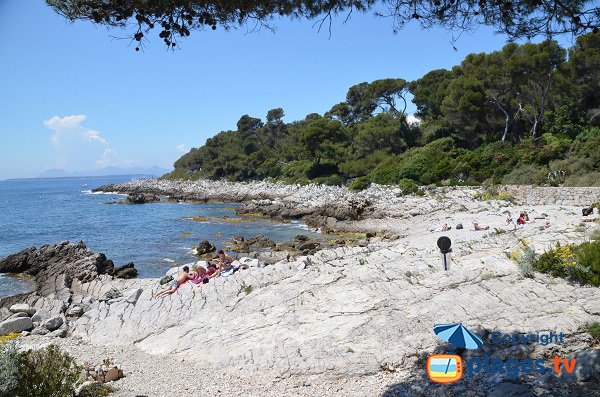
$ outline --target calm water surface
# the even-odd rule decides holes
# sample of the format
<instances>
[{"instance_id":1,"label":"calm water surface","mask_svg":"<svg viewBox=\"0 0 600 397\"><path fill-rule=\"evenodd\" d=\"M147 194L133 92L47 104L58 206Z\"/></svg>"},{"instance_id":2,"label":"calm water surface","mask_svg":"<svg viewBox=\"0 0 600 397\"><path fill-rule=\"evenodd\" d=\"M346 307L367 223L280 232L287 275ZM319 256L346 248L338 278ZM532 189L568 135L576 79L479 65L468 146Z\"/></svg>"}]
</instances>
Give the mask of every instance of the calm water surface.
<instances>
[{"instance_id":1,"label":"calm water surface","mask_svg":"<svg viewBox=\"0 0 600 397\"><path fill-rule=\"evenodd\" d=\"M204 239L214 242L219 248L234 235L249 237L262 234L278 242L291 240L299 233L312 235L301 222L286 224L273 223L265 219L255 219L251 222L230 223L222 221L196 222L191 217L237 217L234 211L235 204L211 204L157 203L141 205L114 205L107 202L121 200L124 196L115 194L92 194L91 189L110 183L129 181L132 177L116 177L36 179L0 181L0 259L28 247L68 240L74 242L83 240L92 251L105 253L117 266L133 260L142 277L154 277L162 275L172 262L189 262L194 259L190 249ZM0 275L0 297L30 289L30 283L26 280Z\"/></svg>"}]
</instances>

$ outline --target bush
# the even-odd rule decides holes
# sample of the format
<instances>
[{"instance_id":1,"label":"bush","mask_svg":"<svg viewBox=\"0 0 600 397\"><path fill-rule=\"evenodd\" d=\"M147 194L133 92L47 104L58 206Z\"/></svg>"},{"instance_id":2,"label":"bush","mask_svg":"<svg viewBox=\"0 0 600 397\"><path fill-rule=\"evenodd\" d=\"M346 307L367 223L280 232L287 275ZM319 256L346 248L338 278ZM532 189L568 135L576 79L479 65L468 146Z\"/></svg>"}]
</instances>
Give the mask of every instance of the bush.
<instances>
[{"instance_id":1,"label":"bush","mask_svg":"<svg viewBox=\"0 0 600 397\"><path fill-rule=\"evenodd\" d=\"M383 161L369 174L371 181L380 184L384 184L388 185L397 184L403 179L407 178L424 185L436 182L450 177L455 167L454 160L456 150L452 138L444 138L432 142L423 147L413 148L407 151L399 156L391 157Z\"/></svg>"},{"instance_id":2,"label":"bush","mask_svg":"<svg viewBox=\"0 0 600 397\"><path fill-rule=\"evenodd\" d=\"M586 327L586 332L589 333L596 343L600 343L600 323L595 322L597 323L588 324Z\"/></svg>"},{"instance_id":3,"label":"bush","mask_svg":"<svg viewBox=\"0 0 600 397\"><path fill-rule=\"evenodd\" d=\"M116 390L110 386L105 384L94 383L82 388L79 393L77 397L105 397Z\"/></svg>"},{"instance_id":4,"label":"bush","mask_svg":"<svg viewBox=\"0 0 600 397\"><path fill-rule=\"evenodd\" d=\"M400 180L398 184L398 187L402 190L402 194L405 195L411 194L415 194L420 190L418 185L411 179L405 178L401 180Z\"/></svg>"},{"instance_id":5,"label":"bush","mask_svg":"<svg viewBox=\"0 0 600 397\"><path fill-rule=\"evenodd\" d=\"M596 286L600 286L600 240L597 240L583 243L575 248L578 264L582 271L577 273L577 277L583 282Z\"/></svg>"},{"instance_id":6,"label":"bush","mask_svg":"<svg viewBox=\"0 0 600 397\"><path fill-rule=\"evenodd\" d=\"M534 264L536 260L536 254L534 249L529 246L525 240L519 240L520 248L517 249L511 252L508 259L514 260L517 264L519 268L521 275L529 278L533 277L534 273Z\"/></svg>"},{"instance_id":7,"label":"bush","mask_svg":"<svg viewBox=\"0 0 600 397\"><path fill-rule=\"evenodd\" d=\"M339 186L343 184L345 180L339 175L335 174L334 175L318 177L310 181L313 183L334 186Z\"/></svg>"},{"instance_id":8,"label":"bush","mask_svg":"<svg viewBox=\"0 0 600 397\"><path fill-rule=\"evenodd\" d=\"M576 186L600 186L600 172L591 172L580 175L573 175L566 178L564 185L569 187Z\"/></svg>"},{"instance_id":9,"label":"bush","mask_svg":"<svg viewBox=\"0 0 600 397\"><path fill-rule=\"evenodd\" d=\"M526 165L519 165L502 178L502 184L509 185L540 185L546 183L549 170L547 167L539 166L532 164L528 164Z\"/></svg>"},{"instance_id":10,"label":"bush","mask_svg":"<svg viewBox=\"0 0 600 397\"><path fill-rule=\"evenodd\" d=\"M76 365L74 359L67 353L61 352L58 347L52 345L35 351L30 350L19 355L19 361L18 386L15 393L20 397L68 397L72 396L75 384L80 376L80 370Z\"/></svg>"},{"instance_id":11,"label":"bush","mask_svg":"<svg viewBox=\"0 0 600 397\"><path fill-rule=\"evenodd\" d=\"M570 245L561 246L559 243L552 249L539 256L534 264L534 268L540 272L552 274L552 276L566 278L585 284L590 284L596 286L600 286L600 241L585 242L578 246Z\"/></svg>"},{"instance_id":12,"label":"bush","mask_svg":"<svg viewBox=\"0 0 600 397\"><path fill-rule=\"evenodd\" d=\"M516 203L515 199L509 192L504 190L500 191L497 186L486 186L483 190L475 192L475 198L485 201L496 200L503 201L507 201L512 203Z\"/></svg>"},{"instance_id":13,"label":"bush","mask_svg":"<svg viewBox=\"0 0 600 397\"><path fill-rule=\"evenodd\" d=\"M369 187L371 183L368 177L363 176L355 179L351 182L349 186L348 186L350 190L356 191L360 191L365 189Z\"/></svg>"},{"instance_id":14,"label":"bush","mask_svg":"<svg viewBox=\"0 0 600 397\"><path fill-rule=\"evenodd\" d=\"M18 384L18 379L20 354L18 351L14 342L10 342L6 343L0 344L0 397L11 397L15 395Z\"/></svg>"}]
</instances>

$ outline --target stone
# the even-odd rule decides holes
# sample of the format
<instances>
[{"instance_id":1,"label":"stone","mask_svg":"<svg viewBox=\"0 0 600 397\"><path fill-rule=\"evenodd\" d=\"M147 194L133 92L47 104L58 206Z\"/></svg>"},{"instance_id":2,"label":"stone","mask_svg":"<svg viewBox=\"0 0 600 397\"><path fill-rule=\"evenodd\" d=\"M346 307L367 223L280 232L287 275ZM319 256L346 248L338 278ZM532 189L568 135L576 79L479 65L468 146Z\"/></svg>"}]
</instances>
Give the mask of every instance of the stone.
<instances>
[{"instance_id":1,"label":"stone","mask_svg":"<svg viewBox=\"0 0 600 397\"><path fill-rule=\"evenodd\" d=\"M301 242L305 242L309 240L309 237L305 235L296 235L294 239L294 241Z\"/></svg>"},{"instance_id":2,"label":"stone","mask_svg":"<svg viewBox=\"0 0 600 397\"><path fill-rule=\"evenodd\" d=\"M29 317L29 314L24 312L19 312L10 316L9 319L17 318L28 317Z\"/></svg>"},{"instance_id":3,"label":"stone","mask_svg":"<svg viewBox=\"0 0 600 397\"><path fill-rule=\"evenodd\" d=\"M50 312L44 309L38 309L32 317L32 321L35 323L40 323L50 318L51 316Z\"/></svg>"},{"instance_id":4,"label":"stone","mask_svg":"<svg viewBox=\"0 0 600 397\"><path fill-rule=\"evenodd\" d=\"M130 262L120 267L116 268L115 268L111 275L116 278L127 279L132 279L137 277L138 273L138 272L133 262Z\"/></svg>"},{"instance_id":5,"label":"stone","mask_svg":"<svg viewBox=\"0 0 600 397\"><path fill-rule=\"evenodd\" d=\"M56 316L42 322L41 326L49 330L49 331L53 331L59 328L63 323L64 322L62 317L58 316Z\"/></svg>"},{"instance_id":6,"label":"stone","mask_svg":"<svg viewBox=\"0 0 600 397\"><path fill-rule=\"evenodd\" d=\"M201 241L196 249L196 251L197 255L203 255L216 251L216 247L208 241L206 240L202 240L204 241Z\"/></svg>"},{"instance_id":7,"label":"stone","mask_svg":"<svg viewBox=\"0 0 600 397\"><path fill-rule=\"evenodd\" d=\"M22 331L21 334L21 336L25 337L30 335L32 333L28 331Z\"/></svg>"},{"instance_id":8,"label":"stone","mask_svg":"<svg viewBox=\"0 0 600 397\"><path fill-rule=\"evenodd\" d=\"M126 298L126 302L130 303L135 305L143 291L144 290L140 288L130 293L130 295Z\"/></svg>"},{"instance_id":9,"label":"stone","mask_svg":"<svg viewBox=\"0 0 600 397\"><path fill-rule=\"evenodd\" d=\"M575 369L572 374L563 374L567 379L582 382L600 382L600 349L588 349L575 354L572 358L576 360L576 364Z\"/></svg>"},{"instance_id":10,"label":"stone","mask_svg":"<svg viewBox=\"0 0 600 397\"><path fill-rule=\"evenodd\" d=\"M129 194L125 201L125 203L132 204L142 204L160 201L160 200L157 196L153 194L143 193L138 194L134 193L135 194Z\"/></svg>"},{"instance_id":11,"label":"stone","mask_svg":"<svg viewBox=\"0 0 600 397\"><path fill-rule=\"evenodd\" d=\"M40 326L33 329L31 332L32 335L45 335L49 333L50 332L47 328L43 327Z\"/></svg>"},{"instance_id":12,"label":"stone","mask_svg":"<svg viewBox=\"0 0 600 397\"><path fill-rule=\"evenodd\" d=\"M119 298L123 296L122 292L116 288L112 287L99 299L102 301L107 301Z\"/></svg>"},{"instance_id":13,"label":"stone","mask_svg":"<svg viewBox=\"0 0 600 397\"><path fill-rule=\"evenodd\" d=\"M305 242L300 244L299 244L295 247L299 250L302 251L306 251L315 249L321 244L318 242Z\"/></svg>"},{"instance_id":14,"label":"stone","mask_svg":"<svg viewBox=\"0 0 600 397\"><path fill-rule=\"evenodd\" d=\"M110 368L105 374L104 381L107 382L115 381L119 379L119 372L118 368L114 367L112 368Z\"/></svg>"},{"instance_id":15,"label":"stone","mask_svg":"<svg viewBox=\"0 0 600 397\"><path fill-rule=\"evenodd\" d=\"M509 382L502 382L495 385L492 390L488 395L488 397L536 397L531 391L526 385L513 383Z\"/></svg>"},{"instance_id":16,"label":"stone","mask_svg":"<svg viewBox=\"0 0 600 397\"><path fill-rule=\"evenodd\" d=\"M63 338L66 337L68 332L66 328L62 328L62 327L49 333L48 336Z\"/></svg>"},{"instance_id":17,"label":"stone","mask_svg":"<svg viewBox=\"0 0 600 397\"><path fill-rule=\"evenodd\" d=\"M9 311L12 313L25 313L29 316L31 316L36 313L36 309L27 304L15 304L11 306L10 305Z\"/></svg>"},{"instance_id":18,"label":"stone","mask_svg":"<svg viewBox=\"0 0 600 397\"><path fill-rule=\"evenodd\" d=\"M79 317L84 314L84 309L80 306L73 306L69 308L66 313L66 316L73 317Z\"/></svg>"},{"instance_id":19,"label":"stone","mask_svg":"<svg viewBox=\"0 0 600 397\"><path fill-rule=\"evenodd\" d=\"M9 319L0 323L0 336L6 335L12 333L19 333L24 331L28 331L34 328L33 323L30 317L23 317L19 318Z\"/></svg>"}]
</instances>

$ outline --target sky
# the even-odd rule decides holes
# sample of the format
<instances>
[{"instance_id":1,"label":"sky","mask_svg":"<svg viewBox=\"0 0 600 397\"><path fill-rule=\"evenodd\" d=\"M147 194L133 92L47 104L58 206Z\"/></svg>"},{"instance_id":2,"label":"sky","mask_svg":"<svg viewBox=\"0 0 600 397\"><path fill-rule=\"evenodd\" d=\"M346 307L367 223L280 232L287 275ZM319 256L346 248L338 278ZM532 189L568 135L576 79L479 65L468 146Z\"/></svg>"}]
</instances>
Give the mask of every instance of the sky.
<instances>
[{"instance_id":1,"label":"sky","mask_svg":"<svg viewBox=\"0 0 600 397\"><path fill-rule=\"evenodd\" d=\"M349 87L360 82L386 78L417 79L430 70L455 66L469 53L496 51L506 43L506 38L495 34L487 27L470 34L463 34L453 46L451 34L441 29L423 30L411 24L397 34L393 34L391 20L355 13L346 25L341 17L334 19L331 38L326 30L319 32L312 22L280 20L275 22L276 33L266 30L248 34L247 29L194 32L174 51L167 51L156 30L151 33L143 51L136 52L123 30L111 30L83 21L69 23L40 0L0 0L0 179L34 177L45 170L55 168L71 171L92 170L107 166L128 167L171 166L178 157L222 130L234 129L239 118L245 114L264 119L269 108L284 108L286 122L303 119L309 113L323 113L344 99ZM572 45L570 38L561 45Z\"/></svg>"}]
</instances>

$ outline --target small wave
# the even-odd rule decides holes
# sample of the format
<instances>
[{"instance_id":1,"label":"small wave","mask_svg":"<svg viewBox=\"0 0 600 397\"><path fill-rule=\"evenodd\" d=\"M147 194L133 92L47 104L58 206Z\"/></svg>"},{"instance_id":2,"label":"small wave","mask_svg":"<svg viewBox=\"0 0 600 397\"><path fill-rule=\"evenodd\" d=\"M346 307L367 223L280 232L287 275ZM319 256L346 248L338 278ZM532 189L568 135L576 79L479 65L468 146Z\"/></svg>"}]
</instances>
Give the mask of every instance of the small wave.
<instances>
[{"instance_id":1,"label":"small wave","mask_svg":"<svg viewBox=\"0 0 600 397\"><path fill-rule=\"evenodd\" d=\"M94 192L91 190L83 190L80 192L84 194L97 195L110 195L127 196L127 194L125 194L117 192L108 192L98 191Z\"/></svg>"},{"instance_id":2,"label":"small wave","mask_svg":"<svg viewBox=\"0 0 600 397\"><path fill-rule=\"evenodd\" d=\"M176 262L172 259L168 258L163 258L162 261L172 263Z\"/></svg>"}]
</instances>

